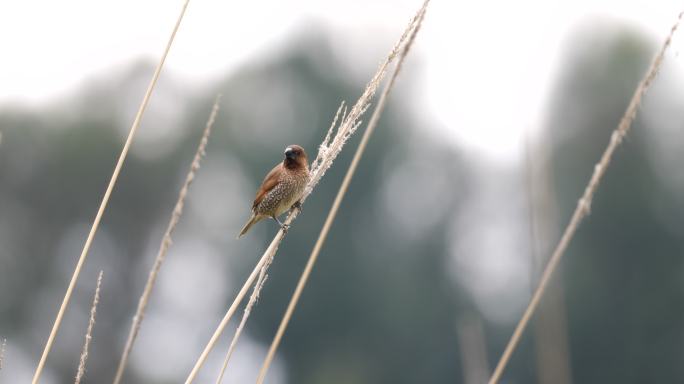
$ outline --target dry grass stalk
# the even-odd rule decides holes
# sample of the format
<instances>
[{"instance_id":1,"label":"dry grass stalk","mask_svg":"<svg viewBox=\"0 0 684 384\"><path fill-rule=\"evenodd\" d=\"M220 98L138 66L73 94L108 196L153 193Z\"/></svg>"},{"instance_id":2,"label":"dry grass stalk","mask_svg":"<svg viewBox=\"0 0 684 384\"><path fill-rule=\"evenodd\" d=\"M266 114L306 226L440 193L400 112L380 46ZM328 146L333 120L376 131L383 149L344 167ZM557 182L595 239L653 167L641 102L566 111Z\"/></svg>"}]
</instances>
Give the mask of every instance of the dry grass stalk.
<instances>
[{"instance_id":1,"label":"dry grass stalk","mask_svg":"<svg viewBox=\"0 0 684 384\"><path fill-rule=\"evenodd\" d=\"M486 381L489 376L489 372L485 333L483 327L482 321L479 316L472 314L466 314L460 318L456 325L456 330L463 374L463 384L480 384Z\"/></svg>"},{"instance_id":2,"label":"dry grass stalk","mask_svg":"<svg viewBox=\"0 0 684 384\"><path fill-rule=\"evenodd\" d=\"M204 155L208 140L218 112L221 95L217 95L199 144L184 183L181 189L165 233L164 234L156 257L153 265L149 273L147 281L137 307L128 336L117 370L113 383L116 384L120 383L131 351L140 329L142 323L152 290L156 282L161 267L166 257L167 252L172 242L172 235L178 223L183 212L184 204L190 185L194 179Z\"/></svg>"},{"instance_id":3,"label":"dry grass stalk","mask_svg":"<svg viewBox=\"0 0 684 384\"><path fill-rule=\"evenodd\" d=\"M222 380L229 361L233 353L238 340L251 313L253 307L257 301L262 288L268 276L266 272L269 265L265 265L261 270L258 279L254 286L253 292L246 307L245 308L243 316L239 325L236 330L228 350L218 377L215 384L220 384Z\"/></svg>"},{"instance_id":4,"label":"dry grass stalk","mask_svg":"<svg viewBox=\"0 0 684 384\"><path fill-rule=\"evenodd\" d=\"M550 243L559 236L558 219L558 206L555 196L555 190L551 180L551 156L547 136L542 131L536 143L532 143L528 134L525 141L526 188L529 213L531 260L530 286L533 290L543 267L555 244ZM533 326L537 378L539 383L569 384L573 382L572 377L568 338L567 316L562 281L556 280L549 285L537 311L537 318Z\"/></svg>"},{"instance_id":5,"label":"dry grass stalk","mask_svg":"<svg viewBox=\"0 0 684 384\"><path fill-rule=\"evenodd\" d=\"M0 370L2 370L3 366L3 362L5 353L6 343L6 338L4 338L2 343L0 346Z\"/></svg>"},{"instance_id":6,"label":"dry grass stalk","mask_svg":"<svg viewBox=\"0 0 684 384\"><path fill-rule=\"evenodd\" d=\"M69 302L83 265L87 257L92 242L104 212L107 206L110 196L115 185L134 136L139 126L141 119L158 79L166 59L186 10L189 0L185 0L172 32L144 96L131 127L125 143L123 147L112 175L94 220L77 263L50 333L32 380L32 384L36 384L39 380L47 358Z\"/></svg>"},{"instance_id":7,"label":"dry grass stalk","mask_svg":"<svg viewBox=\"0 0 684 384\"><path fill-rule=\"evenodd\" d=\"M85 371L85 366L87 359L88 355L88 351L89 345L92 339L92 332L95 322L96 315L96 311L99 300L100 288L103 275L103 271L101 270L98 276L95 292L90 312L90 316L83 347L75 380L75 384L79 384L84 375Z\"/></svg>"},{"instance_id":8,"label":"dry grass stalk","mask_svg":"<svg viewBox=\"0 0 684 384\"><path fill-rule=\"evenodd\" d=\"M211 350L214 346L220 336L248 290L252 285L265 264L270 262L277 249L278 246L284 235L284 231L280 230L270 244L244 284L214 333L203 351L185 382L187 384L192 383ZM294 213L294 211L285 222L289 224Z\"/></svg>"},{"instance_id":9,"label":"dry grass stalk","mask_svg":"<svg viewBox=\"0 0 684 384\"><path fill-rule=\"evenodd\" d=\"M300 201L303 203L333 162L350 136L354 133L360 124L359 120L368 107L388 69L389 65L395 60L402 49L409 35L414 29L420 15L425 8L421 8L411 21L397 42L366 87L360 98L348 112L341 106L337 113L336 118L340 116L341 110L345 110L344 115L337 129L332 125L319 149L317 157L312 164L310 181ZM262 269L274 256L280 243L286 234L283 230L279 230L242 287L201 354L185 382L187 384L192 383L222 333ZM293 209L284 223L290 225L300 213L300 209Z\"/></svg>"},{"instance_id":10,"label":"dry grass stalk","mask_svg":"<svg viewBox=\"0 0 684 384\"><path fill-rule=\"evenodd\" d=\"M497 384L512 354L515 349L524 330L537 307L554 271L583 219L589 214L593 197L609 165L614 153L628 132L635 117L643 96L659 72L664 56L681 21L684 12L681 12L661 48L653 60L646 74L637 87L624 114L617 127L612 133L609 143L595 167L593 174L583 194L579 200L573 215L542 274L540 281L529 303L517 325L490 379L488 384Z\"/></svg>"},{"instance_id":11,"label":"dry grass stalk","mask_svg":"<svg viewBox=\"0 0 684 384\"><path fill-rule=\"evenodd\" d=\"M263 382L274 357L283 335L314 266L344 197L369 140L376 127L384 108L389 94L392 89L404 61L420 28L429 0L426 0L417 16L417 21L400 55L393 73L383 91L356 152L341 185L305 267L301 275L297 285L261 368L257 380L258 384Z\"/></svg>"}]
</instances>

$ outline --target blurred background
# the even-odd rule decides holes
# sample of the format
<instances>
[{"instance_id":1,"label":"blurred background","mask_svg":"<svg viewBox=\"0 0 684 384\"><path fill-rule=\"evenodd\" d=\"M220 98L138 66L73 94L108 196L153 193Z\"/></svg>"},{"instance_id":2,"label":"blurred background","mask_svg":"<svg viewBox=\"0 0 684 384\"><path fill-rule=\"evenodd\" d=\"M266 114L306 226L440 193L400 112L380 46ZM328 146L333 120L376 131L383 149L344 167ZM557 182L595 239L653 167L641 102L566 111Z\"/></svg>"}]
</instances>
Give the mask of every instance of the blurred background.
<instances>
[{"instance_id":1,"label":"blurred background","mask_svg":"<svg viewBox=\"0 0 684 384\"><path fill-rule=\"evenodd\" d=\"M498 359L598 159L646 68L681 10L677 1L456 2L434 1L347 196L269 373L268 383L483 383ZM302 144L312 159L341 100L353 103L421 3L417 1L269 1L236 3L216 1L192 2L113 194L43 374L42 383L71 383L77 367L98 270L105 271L85 382L106 383L112 379L137 302L216 94L223 93L220 114L154 293L124 380L128 383L175 383L183 381L249 272L278 228L272 222L261 223L240 241L234 238L247 218L254 191L288 144ZM121 147L180 6L181 1L38 1L13 2L0 13L0 135L0 339L7 338L0 383L29 383ZM502 383L631 383L684 381L684 97L684 39L676 35L661 70L594 200L591 215L582 225L503 378ZM229 366L225 383L253 382L361 134L354 137L307 202L270 268L270 276ZM199 383L214 382L233 331L233 322L200 374Z\"/></svg>"}]
</instances>

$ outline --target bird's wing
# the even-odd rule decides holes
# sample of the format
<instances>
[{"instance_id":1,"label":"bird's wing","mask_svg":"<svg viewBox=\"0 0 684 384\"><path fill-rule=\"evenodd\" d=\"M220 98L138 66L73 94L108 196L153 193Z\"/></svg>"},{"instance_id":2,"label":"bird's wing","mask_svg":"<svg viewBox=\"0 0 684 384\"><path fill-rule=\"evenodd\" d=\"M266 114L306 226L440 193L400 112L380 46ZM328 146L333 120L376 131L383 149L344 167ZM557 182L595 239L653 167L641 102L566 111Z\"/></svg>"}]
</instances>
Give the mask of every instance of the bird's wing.
<instances>
[{"instance_id":1,"label":"bird's wing","mask_svg":"<svg viewBox=\"0 0 684 384\"><path fill-rule=\"evenodd\" d=\"M281 164L278 164L269 172L263 181L260 187L257 191L255 199L252 206L252 209L255 209L261 202L268 192L270 192L279 182L280 176L279 178Z\"/></svg>"}]
</instances>

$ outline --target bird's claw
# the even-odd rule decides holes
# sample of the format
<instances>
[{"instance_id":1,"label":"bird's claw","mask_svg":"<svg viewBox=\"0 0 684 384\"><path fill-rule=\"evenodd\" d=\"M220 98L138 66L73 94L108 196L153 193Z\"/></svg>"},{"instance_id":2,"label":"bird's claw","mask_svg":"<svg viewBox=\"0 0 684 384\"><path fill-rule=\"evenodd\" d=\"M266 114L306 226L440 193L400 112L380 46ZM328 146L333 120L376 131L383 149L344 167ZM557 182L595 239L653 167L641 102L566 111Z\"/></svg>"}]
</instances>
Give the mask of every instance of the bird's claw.
<instances>
[{"instance_id":1,"label":"bird's claw","mask_svg":"<svg viewBox=\"0 0 684 384\"><path fill-rule=\"evenodd\" d=\"M292 206L292 208L293 208L297 209L301 211L302 210L302 206L301 201L299 201L295 202Z\"/></svg>"},{"instance_id":2,"label":"bird's claw","mask_svg":"<svg viewBox=\"0 0 684 384\"><path fill-rule=\"evenodd\" d=\"M289 224L283 223L275 216L272 216L272 217L279 225L282 231L286 233L287 232L289 228Z\"/></svg>"}]
</instances>

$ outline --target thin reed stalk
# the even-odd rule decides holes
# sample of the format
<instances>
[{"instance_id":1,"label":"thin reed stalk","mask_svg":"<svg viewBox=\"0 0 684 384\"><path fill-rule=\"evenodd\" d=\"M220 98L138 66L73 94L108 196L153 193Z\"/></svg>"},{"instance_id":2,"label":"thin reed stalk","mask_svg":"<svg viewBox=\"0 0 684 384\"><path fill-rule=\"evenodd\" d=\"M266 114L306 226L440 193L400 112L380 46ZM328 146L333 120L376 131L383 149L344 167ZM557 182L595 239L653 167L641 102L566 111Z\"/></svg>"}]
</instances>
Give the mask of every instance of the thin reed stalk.
<instances>
[{"instance_id":1,"label":"thin reed stalk","mask_svg":"<svg viewBox=\"0 0 684 384\"><path fill-rule=\"evenodd\" d=\"M542 274L540 281L529 303L517 325L488 383L493 384L498 383L504 370L524 331L532 315L536 309L549 283L551 277L573 237L582 220L589 214L593 197L611 161L613 155L630 129L644 94L650 86L657 75L661 66L666 52L671 44L672 38L682 19L684 12L681 12L672 27L660 50L658 51L644 77L640 82L635 91L626 110L617 127L613 132L609 142L599 161L595 166L592 176L583 194L579 200L573 215Z\"/></svg>"},{"instance_id":2,"label":"thin reed stalk","mask_svg":"<svg viewBox=\"0 0 684 384\"><path fill-rule=\"evenodd\" d=\"M477 315L470 313L462 316L458 321L456 325L456 330L463 374L463 384L480 384L486 381L489 376L488 358L487 356L486 339L481 318Z\"/></svg>"},{"instance_id":3,"label":"thin reed stalk","mask_svg":"<svg viewBox=\"0 0 684 384\"><path fill-rule=\"evenodd\" d=\"M381 115L385 107L388 96L394 85L404 61L421 26L429 1L426 0L419 12L417 21L400 55L393 72L380 97L377 105L371 117L366 130L352 160L317 240L303 271L283 317L258 375L257 384L263 383L274 356L300 297L318 257L347 190L370 138L378 123Z\"/></svg>"},{"instance_id":4,"label":"thin reed stalk","mask_svg":"<svg viewBox=\"0 0 684 384\"><path fill-rule=\"evenodd\" d=\"M323 143L319 146L318 155L312 164L310 180L300 200L302 205L336 158L349 138L353 135L360 124L359 120L368 107L388 69L389 65L395 60L402 49L411 31L413 31L423 9L422 7L412 19L395 45L378 69L355 104L344 115L337 129L332 125ZM277 233L242 287L193 367L185 382L189 384L193 382L214 346L238 307L259 274L263 266L273 258L281 241L286 233L281 229ZM293 208L284 223L289 226L300 213L300 209ZM340 107L336 115L338 117L343 107ZM332 133L335 129L334 137Z\"/></svg>"},{"instance_id":5,"label":"thin reed stalk","mask_svg":"<svg viewBox=\"0 0 684 384\"><path fill-rule=\"evenodd\" d=\"M147 106L175 37L188 5L189 0L185 0L183 5L159 62L155 70L131 127L106 190L103 197L79 258L48 338L33 377L32 384L37 384L40 378L43 369L71 297L82 268L85 262L92 242L116 182L134 137Z\"/></svg>"},{"instance_id":6,"label":"thin reed stalk","mask_svg":"<svg viewBox=\"0 0 684 384\"><path fill-rule=\"evenodd\" d=\"M232 356L238 340L251 313L253 307L257 301L262 288L268 276L266 272L269 265L265 265L261 270L258 279L254 286L253 292L246 307L245 308L243 316L239 325L232 339L217 380L216 379L216 384L220 384L224 375L229 361Z\"/></svg>"},{"instance_id":7,"label":"thin reed stalk","mask_svg":"<svg viewBox=\"0 0 684 384\"><path fill-rule=\"evenodd\" d=\"M280 229L245 282L214 333L203 351L185 382L187 384L192 383L206 359L209 353L214 346L220 336L248 290L266 263L271 261L284 234ZM289 224L293 218L298 214L298 210L294 210L285 222Z\"/></svg>"},{"instance_id":8,"label":"thin reed stalk","mask_svg":"<svg viewBox=\"0 0 684 384\"><path fill-rule=\"evenodd\" d=\"M525 140L526 190L528 198L531 260L530 289L532 292L553 245L552 241L558 237L558 210L554 187L551 181L551 156L547 136L542 132L534 144L528 135ZM562 281L556 280L547 288L545 299L541 301L537 313L537 319L533 325L537 378L539 383L569 384L573 382L571 372L566 309Z\"/></svg>"},{"instance_id":9,"label":"thin reed stalk","mask_svg":"<svg viewBox=\"0 0 684 384\"><path fill-rule=\"evenodd\" d=\"M179 194L166 230L164 234L157 254L138 304L136 312L133 318L129 333L117 370L113 383L117 384L121 382L126 365L131 351L140 329L142 323L152 290L156 282L160 270L172 241L172 235L178 223L183 212L185 200L190 186L195 177L196 173L199 169L201 161L204 155L208 140L218 112L221 95L218 95L215 100L210 114L189 170Z\"/></svg>"},{"instance_id":10,"label":"thin reed stalk","mask_svg":"<svg viewBox=\"0 0 684 384\"><path fill-rule=\"evenodd\" d=\"M1 345L0 346L0 370L2 370L3 366L3 362L5 355L6 342L6 338L3 338L3 341Z\"/></svg>"},{"instance_id":11,"label":"thin reed stalk","mask_svg":"<svg viewBox=\"0 0 684 384\"><path fill-rule=\"evenodd\" d=\"M89 321L85 337L84 345L83 346L75 379L75 384L79 384L85 373L85 367L88 356L89 345L92 339L92 332L95 322L97 306L99 302L100 288L103 275L103 271L101 270L98 276L96 287L93 300L91 307Z\"/></svg>"}]
</instances>

